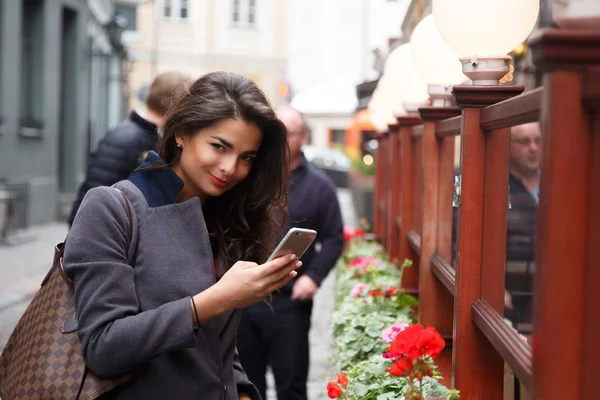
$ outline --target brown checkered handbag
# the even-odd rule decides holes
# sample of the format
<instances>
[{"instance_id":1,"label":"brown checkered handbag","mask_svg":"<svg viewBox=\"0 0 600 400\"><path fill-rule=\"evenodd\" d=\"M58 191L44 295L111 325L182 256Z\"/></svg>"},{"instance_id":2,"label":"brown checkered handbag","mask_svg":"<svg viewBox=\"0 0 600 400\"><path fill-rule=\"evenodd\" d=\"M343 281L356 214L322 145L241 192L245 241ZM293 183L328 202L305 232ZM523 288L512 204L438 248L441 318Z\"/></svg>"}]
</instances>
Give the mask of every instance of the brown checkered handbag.
<instances>
[{"instance_id":1,"label":"brown checkered handbag","mask_svg":"<svg viewBox=\"0 0 600 400\"><path fill-rule=\"evenodd\" d=\"M87 367L80 353L80 343L77 334L77 321L75 313L73 282L68 279L62 267L63 242L56 247L52 267L42 282L40 290L36 294L12 333L0 358L0 397L4 400L48 400L61 399L94 400L132 378L131 374L124 375L116 379L106 380L97 378ZM132 232L132 220L130 202L125 198L129 221L129 237L131 242Z\"/></svg>"}]
</instances>

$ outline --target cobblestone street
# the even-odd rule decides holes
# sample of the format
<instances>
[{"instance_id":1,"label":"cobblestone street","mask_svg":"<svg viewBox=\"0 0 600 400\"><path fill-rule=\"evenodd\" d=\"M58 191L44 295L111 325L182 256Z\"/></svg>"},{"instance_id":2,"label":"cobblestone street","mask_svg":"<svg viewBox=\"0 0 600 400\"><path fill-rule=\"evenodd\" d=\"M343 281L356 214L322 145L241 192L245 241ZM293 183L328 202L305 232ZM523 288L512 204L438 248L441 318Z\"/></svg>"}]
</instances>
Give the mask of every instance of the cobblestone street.
<instances>
[{"instance_id":1,"label":"cobblestone street","mask_svg":"<svg viewBox=\"0 0 600 400\"><path fill-rule=\"evenodd\" d=\"M9 336L51 265L54 245L64 240L67 233L67 225L62 223L53 223L30 229L32 241L20 245L0 247L0 257L3 261L0 270L0 352ZM333 309L333 288L334 278L331 273L324 282L315 299L312 320L312 327L310 336L311 350L310 376L308 386L310 400L326 399L326 382L334 376L335 370L331 364L332 348L332 340L330 332L331 316ZM349 190L340 189L338 193L345 225L356 226L357 222ZM276 400L272 376L270 374L268 400Z\"/></svg>"}]
</instances>

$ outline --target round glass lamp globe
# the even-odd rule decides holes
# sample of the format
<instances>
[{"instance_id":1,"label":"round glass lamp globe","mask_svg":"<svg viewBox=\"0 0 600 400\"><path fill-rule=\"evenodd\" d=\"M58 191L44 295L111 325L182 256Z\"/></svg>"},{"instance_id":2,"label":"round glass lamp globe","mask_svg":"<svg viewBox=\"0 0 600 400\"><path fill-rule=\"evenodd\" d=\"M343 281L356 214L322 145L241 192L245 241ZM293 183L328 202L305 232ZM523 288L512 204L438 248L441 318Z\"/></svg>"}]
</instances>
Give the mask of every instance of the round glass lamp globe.
<instances>
[{"instance_id":1,"label":"round glass lamp globe","mask_svg":"<svg viewBox=\"0 0 600 400\"><path fill-rule=\"evenodd\" d=\"M382 119L382 115L381 108L382 103L380 95L380 91L376 88L373 93L369 102L367 108L371 122L375 127L378 131L382 129L384 122Z\"/></svg>"},{"instance_id":2,"label":"round glass lamp globe","mask_svg":"<svg viewBox=\"0 0 600 400\"><path fill-rule=\"evenodd\" d=\"M369 113L372 125L374 126L377 132L383 132L387 130L388 126L389 120L384 113L380 112L372 112L370 111Z\"/></svg>"},{"instance_id":3,"label":"round glass lamp globe","mask_svg":"<svg viewBox=\"0 0 600 400\"><path fill-rule=\"evenodd\" d=\"M379 118L381 120L380 125L387 127L387 124L396 122L393 116L393 106L395 99L395 93L383 75L379 81L377 86L368 105L368 110L370 114L375 116L375 119Z\"/></svg>"},{"instance_id":4,"label":"round glass lamp globe","mask_svg":"<svg viewBox=\"0 0 600 400\"><path fill-rule=\"evenodd\" d=\"M378 83L377 87L375 89L372 94L368 104L367 109L371 112L377 112L382 109L384 104L384 100L383 98L385 94L382 89L382 88Z\"/></svg>"},{"instance_id":5,"label":"round glass lamp globe","mask_svg":"<svg viewBox=\"0 0 600 400\"><path fill-rule=\"evenodd\" d=\"M463 82L467 79L462 71L462 66L459 60L460 54L450 46L441 36L435 24L434 17L430 14L424 18L415 28L411 37L410 45L412 58L416 69L418 73L426 84L433 85L453 85Z\"/></svg>"},{"instance_id":6,"label":"round glass lamp globe","mask_svg":"<svg viewBox=\"0 0 600 400\"><path fill-rule=\"evenodd\" d=\"M410 46L408 43L395 48L389 55L384 66L384 77L386 82L389 82L389 89L393 91L393 99L392 103L396 104L409 103L424 103L428 98L427 86L418 73L413 62Z\"/></svg>"},{"instance_id":7,"label":"round glass lamp globe","mask_svg":"<svg viewBox=\"0 0 600 400\"><path fill-rule=\"evenodd\" d=\"M503 56L509 53L526 39L534 28L539 12L540 0L505 0L501 1L481 0L432 0L432 10L435 23L441 35L461 56L470 57L476 56L481 57Z\"/></svg>"}]
</instances>

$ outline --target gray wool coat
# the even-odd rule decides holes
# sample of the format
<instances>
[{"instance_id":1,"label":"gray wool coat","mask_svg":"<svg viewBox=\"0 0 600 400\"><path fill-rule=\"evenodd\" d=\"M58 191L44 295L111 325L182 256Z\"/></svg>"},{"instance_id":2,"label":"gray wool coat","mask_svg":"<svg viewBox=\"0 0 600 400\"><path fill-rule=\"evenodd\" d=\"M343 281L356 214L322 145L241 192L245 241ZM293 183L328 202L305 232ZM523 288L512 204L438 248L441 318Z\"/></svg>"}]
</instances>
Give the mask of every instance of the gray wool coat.
<instances>
[{"instance_id":1,"label":"gray wool coat","mask_svg":"<svg viewBox=\"0 0 600 400\"><path fill-rule=\"evenodd\" d=\"M113 187L101 187L90 190L85 196L66 241L64 264L65 271L75 282L75 299L79 325L78 332L85 361L92 372L100 377L110 378L129 371L139 372L138 377L114 391L106 398L117 399L215 399L238 400L238 392L248 393L255 399L260 399L260 395L243 370L238 359L236 347L236 335L241 310L229 311L211 320L194 331L189 298L216 283L213 257L199 199L195 198L177 204L175 200L184 184L169 167L135 172L127 181L120 182ZM119 190L125 193L133 209L132 241L128 244L128 220L125 201ZM143 166L163 163L157 154L150 152ZM131 261L136 242L138 246L134 268Z\"/></svg>"}]
</instances>

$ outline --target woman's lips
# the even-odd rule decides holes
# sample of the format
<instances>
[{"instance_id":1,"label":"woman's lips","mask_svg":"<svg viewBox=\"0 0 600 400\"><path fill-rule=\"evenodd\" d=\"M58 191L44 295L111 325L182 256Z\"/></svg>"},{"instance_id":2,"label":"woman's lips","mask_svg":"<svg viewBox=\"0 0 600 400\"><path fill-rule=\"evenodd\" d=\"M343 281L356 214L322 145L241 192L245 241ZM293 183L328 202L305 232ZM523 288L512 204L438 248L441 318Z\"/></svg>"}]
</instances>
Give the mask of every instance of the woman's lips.
<instances>
[{"instance_id":1,"label":"woman's lips","mask_svg":"<svg viewBox=\"0 0 600 400\"><path fill-rule=\"evenodd\" d=\"M223 188L227 187L228 183L228 182L222 180L218 178L217 178L211 174L210 177L213 184L218 187Z\"/></svg>"}]
</instances>

